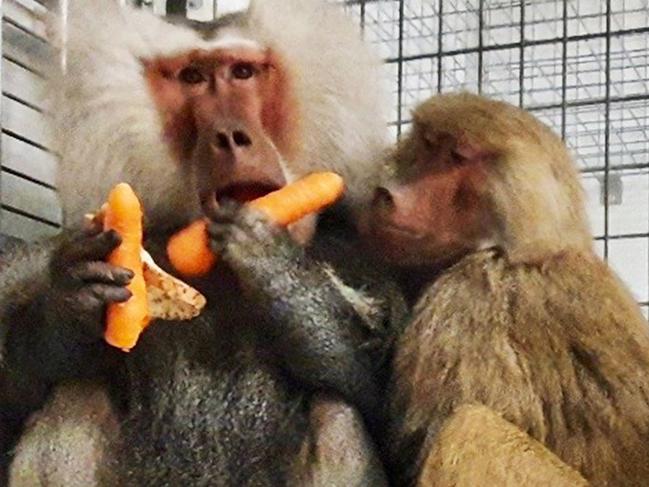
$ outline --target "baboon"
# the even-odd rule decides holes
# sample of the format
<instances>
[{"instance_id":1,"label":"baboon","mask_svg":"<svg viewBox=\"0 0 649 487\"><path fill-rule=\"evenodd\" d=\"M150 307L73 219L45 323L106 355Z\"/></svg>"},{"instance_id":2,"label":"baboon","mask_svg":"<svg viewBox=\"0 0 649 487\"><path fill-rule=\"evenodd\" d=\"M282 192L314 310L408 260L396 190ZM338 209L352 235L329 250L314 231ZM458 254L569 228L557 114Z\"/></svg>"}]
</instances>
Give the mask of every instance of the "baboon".
<instances>
[{"instance_id":1,"label":"baboon","mask_svg":"<svg viewBox=\"0 0 649 487\"><path fill-rule=\"evenodd\" d=\"M642 485L649 479L649 327L633 297L608 266L594 252L577 171L562 140L529 113L508 104L465 93L436 96L415 109L413 127L389 159L387 181L377 189L371 206L362 218L362 238L384 260L420 286L411 291L415 301L412 319L398 340L387 395L389 402L389 431L385 443L390 452L388 462L398 473L399 485L427 484L427 477L420 478L422 466L435 447L444 422L461 407L474 404L487 406L546 446L594 485Z\"/></svg>"},{"instance_id":2,"label":"baboon","mask_svg":"<svg viewBox=\"0 0 649 487\"><path fill-rule=\"evenodd\" d=\"M9 257L0 312L3 348L1 378L2 421L16 438L27 415L41 406L56 385L74 379L90 380L92 385L60 387L20 441L12 469L13 485L56 484L183 485L381 485L385 478L356 407L373 428L380 391L375 372L385 355L384 336L401 311L397 301L382 298L392 292L388 283L363 270L362 282L326 262L325 254L349 260L353 252L339 231L322 234L338 225L320 225L314 239L314 218L306 218L284 231L243 210L230 211L226 199L246 201L316 169L337 170L345 179L349 190L338 214L362 200L371 184L374 162L385 145L387 126L379 108L382 104L378 63L361 42L350 21L322 3L296 0L254 0L248 12L194 29L102 0L71 1L66 41L68 70L53 77L55 130L61 162L59 186L69 229L56 241L33 246L24 257ZM128 298L129 272L102 262L121 239L112 232L85 232L75 229L85 213L98 209L110 188L119 181L129 181L141 198L146 212L146 248L165 266L164 246L170 234L201 214L203 205L218 202L221 217L230 222L212 222L213 241L224 250L222 260L211 275L190 282L208 297L207 310L189 323L152 323L132 352L126 355L102 342L104 306ZM212 180L198 180L196 167L210 165ZM291 241L313 242L304 249ZM250 254L258 263L250 268Z\"/></svg>"}]
</instances>

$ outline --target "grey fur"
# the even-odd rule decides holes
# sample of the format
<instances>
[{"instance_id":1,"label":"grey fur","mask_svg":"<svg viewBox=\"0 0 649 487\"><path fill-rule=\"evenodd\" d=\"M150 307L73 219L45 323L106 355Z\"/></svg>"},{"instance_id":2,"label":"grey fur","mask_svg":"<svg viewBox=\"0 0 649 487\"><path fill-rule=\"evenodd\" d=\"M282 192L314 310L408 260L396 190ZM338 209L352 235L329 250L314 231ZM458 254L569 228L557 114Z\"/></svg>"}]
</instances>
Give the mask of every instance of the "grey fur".
<instances>
[{"instance_id":1,"label":"grey fur","mask_svg":"<svg viewBox=\"0 0 649 487\"><path fill-rule=\"evenodd\" d=\"M292 359L281 339L276 350L260 338L270 329L258 331L255 326L276 324L280 338L282 325L293 331L297 323L282 319L294 303L288 300L280 315L243 297L226 264L213 281L194 283L208 295L212 307L192 323L157 323L143 335L141 344L125 359L103 349L102 342L79 342L76 331L43 318L41 311L64 306L41 288L26 288L27 278L33 275L50 284L51 249L45 258L16 272L3 270L3 276L15 281L10 290L24 292L29 301L2 314L2 330L8 331L3 366L37 385L38 397L29 401L18 395L14 385L2 376L2 411L10 412L17 401L22 416L44 403L49 388L65 377L106 375L115 388L128 391L126 404L119 395L107 405L126 425L116 440L93 415L105 418L105 402L72 387L57 394L17 447L12 479L16 487L38 476L45 484L55 482L84 486L94 479L98 485L113 485L113 479L104 477L105 468L119 476L118 485L277 485L295 476L313 478L314 485L349 485L349 477L360 485L380 485L384 479L358 415L346 412L341 416L350 436L342 436L338 423L316 423L316 404L311 404L312 391L322 389L337 396L330 406L332 411L348 411L340 396L371 411L373 406L356 379L349 381L343 368L326 369ZM174 161L161 138L161 122L142 75L140 59L211 46L211 32L196 33L186 26L168 24L147 13L118 8L115 2L103 0L74 0L70 6L67 71L53 70L51 87L57 149L62 158L59 185L68 227L78 227L85 212L96 210L117 181L128 180L142 198L146 211L150 250L161 260L168 229L176 227L199 213L192 174ZM367 51L351 23L329 8L306 0L261 0L253 2L246 21L227 28L278 50L294 70L295 90L302 101L304 151L286 164L292 174L299 175L319 168L339 171L348 182L350 202L360 201L371 177L370 165L382 154L387 133L384 116L376 110L383 105L377 59ZM286 284L305 291L297 302L312 314L306 318L327 336L333 329L335 352L346 358L351 343L361 344L368 336L367 319L357 322L354 310L332 286L322 270L300 270L295 279L307 279L309 289L297 281ZM61 444L60 456L49 454L50 445L68 436L67 428L76 423L84 426L74 437L100 446L94 472L59 468L58 461L73 458L76 445ZM360 456L346 466L328 452L344 444L355 447ZM270 275L280 275L287 261L277 257ZM318 334L302 336L313 343L316 356L321 353ZM316 318L320 310L335 308L328 316L334 323ZM362 367L379 365L360 352ZM78 421L58 421L59 416L82 414ZM53 252L63 252L67 245L84 245L67 240ZM375 313L376 323L388 319L386 314ZM341 365L357 366L352 356ZM371 382L373 372L357 376ZM50 285L56 290L62 283L53 278ZM340 481L330 480L337 469ZM79 407L66 408L66 400Z\"/></svg>"}]
</instances>

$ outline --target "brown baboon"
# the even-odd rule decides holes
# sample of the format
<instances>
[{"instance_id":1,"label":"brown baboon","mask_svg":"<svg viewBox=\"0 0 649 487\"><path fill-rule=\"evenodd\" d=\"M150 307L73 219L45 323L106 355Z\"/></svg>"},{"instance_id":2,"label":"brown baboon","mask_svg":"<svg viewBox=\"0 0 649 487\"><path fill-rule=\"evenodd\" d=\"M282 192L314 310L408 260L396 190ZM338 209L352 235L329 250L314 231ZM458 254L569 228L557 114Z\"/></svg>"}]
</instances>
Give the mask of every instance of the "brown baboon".
<instances>
[{"instance_id":1,"label":"brown baboon","mask_svg":"<svg viewBox=\"0 0 649 487\"><path fill-rule=\"evenodd\" d=\"M362 225L365 238L383 258L404 270L404 276L435 276L417 290L413 319L397 343L389 394L390 431L386 443L403 485L413 485L434 448L444 422L461 406L474 403L487 406L543 444L595 485L640 485L649 481L649 325L628 290L593 250L577 171L562 140L530 114L510 105L469 94L435 96L415 110L413 129L390 158L390 180L378 190Z\"/></svg>"}]
</instances>

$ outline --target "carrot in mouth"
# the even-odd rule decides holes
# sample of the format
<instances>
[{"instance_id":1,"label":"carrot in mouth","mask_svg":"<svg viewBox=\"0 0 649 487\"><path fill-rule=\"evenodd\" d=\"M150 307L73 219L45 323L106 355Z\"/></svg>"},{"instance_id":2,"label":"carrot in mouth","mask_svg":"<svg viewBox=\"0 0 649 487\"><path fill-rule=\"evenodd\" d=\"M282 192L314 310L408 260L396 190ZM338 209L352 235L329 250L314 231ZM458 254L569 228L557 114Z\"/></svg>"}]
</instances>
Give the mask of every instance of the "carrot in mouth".
<instances>
[{"instance_id":1,"label":"carrot in mouth","mask_svg":"<svg viewBox=\"0 0 649 487\"><path fill-rule=\"evenodd\" d=\"M280 189L258 198L247 204L263 213L272 221L280 225L287 225L298 220L311 213L319 211L332 204L340 198L344 191L344 180L338 175L331 172L320 172L311 174ZM217 260L216 255L210 250L207 232L207 222L204 218L194 222L170 238L167 247L167 253L171 263L180 274L187 277L197 277L205 275L210 272Z\"/></svg>"}]
</instances>

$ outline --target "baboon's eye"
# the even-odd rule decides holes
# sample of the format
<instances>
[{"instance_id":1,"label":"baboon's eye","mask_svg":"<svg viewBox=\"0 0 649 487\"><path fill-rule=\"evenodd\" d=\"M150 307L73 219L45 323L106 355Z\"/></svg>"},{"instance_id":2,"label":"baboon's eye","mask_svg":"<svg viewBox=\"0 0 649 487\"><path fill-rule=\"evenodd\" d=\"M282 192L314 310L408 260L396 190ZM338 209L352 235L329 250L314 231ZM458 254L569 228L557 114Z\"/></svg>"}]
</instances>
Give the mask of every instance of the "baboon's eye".
<instances>
[{"instance_id":1,"label":"baboon's eye","mask_svg":"<svg viewBox=\"0 0 649 487\"><path fill-rule=\"evenodd\" d=\"M205 82L206 78L202 72L196 67L191 66L185 68L178 73L178 78L183 82L189 84L199 84Z\"/></svg>"},{"instance_id":2,"label":"baboon's eye","mask_svg":"<svg viewBox=\"0 0 649 487\"><path fill-rule=\"evenodd\" d=\"M254 66L250 63L238 63L233 66L231 71L232 75L235 79L245 80L251 78L256 72Z\"/></svg>"}]
</instances>

